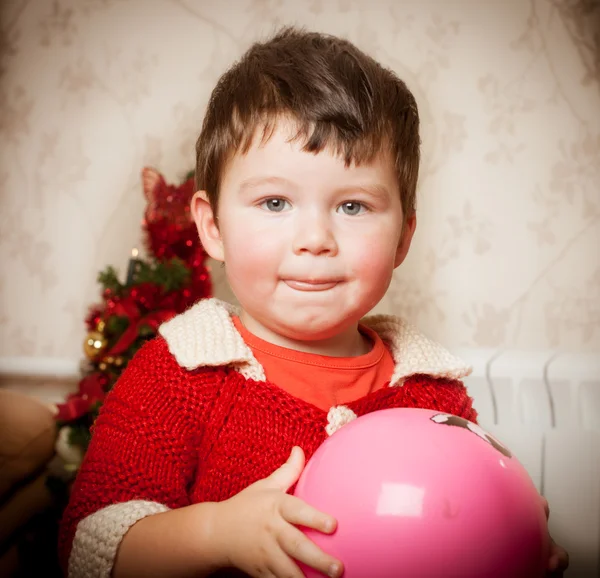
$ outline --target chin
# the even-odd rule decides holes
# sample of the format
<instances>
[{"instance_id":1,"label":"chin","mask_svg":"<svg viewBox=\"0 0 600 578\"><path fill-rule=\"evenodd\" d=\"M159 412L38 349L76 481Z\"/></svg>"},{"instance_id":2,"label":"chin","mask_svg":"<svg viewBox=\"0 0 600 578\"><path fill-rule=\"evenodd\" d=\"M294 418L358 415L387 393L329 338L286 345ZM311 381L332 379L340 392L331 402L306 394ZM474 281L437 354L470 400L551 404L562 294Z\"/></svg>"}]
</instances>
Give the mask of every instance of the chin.
<instances>
[{"instance_id":1,"label":"chin","mask_svg":"<svg viewBox=\"0 0 600 578\"><path fill-rule=\"evenodd\" d=\"M282 323L280 333L288 338L303 341L317 341L329 339L335 337L354 324L354 322L348 322L348 317L342 318L328 319L322 315L314 317L312 316L301 317L297 319L289 319Z\"/></svg>"}]
</instances>

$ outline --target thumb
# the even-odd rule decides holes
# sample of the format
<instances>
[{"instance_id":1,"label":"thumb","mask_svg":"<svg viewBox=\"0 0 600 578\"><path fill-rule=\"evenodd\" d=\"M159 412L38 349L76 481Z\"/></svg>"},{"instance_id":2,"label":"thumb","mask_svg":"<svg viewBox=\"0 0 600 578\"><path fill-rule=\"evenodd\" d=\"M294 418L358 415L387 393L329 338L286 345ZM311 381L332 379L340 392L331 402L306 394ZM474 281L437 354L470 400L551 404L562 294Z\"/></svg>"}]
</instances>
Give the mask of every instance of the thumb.
<instances>
[{"instance_id":1,"label":"thumb","mask_svg":"<svg viewBox=\"0 0 600 578\"><path fill-rule=\"evenodd\" d=\"M269 487L281 490L285 492L297 482L304 467L305 463L305 458L303 450L299 446L294 446L287 461L270 475L265 481Z\"/></svg>"}]
</instances>

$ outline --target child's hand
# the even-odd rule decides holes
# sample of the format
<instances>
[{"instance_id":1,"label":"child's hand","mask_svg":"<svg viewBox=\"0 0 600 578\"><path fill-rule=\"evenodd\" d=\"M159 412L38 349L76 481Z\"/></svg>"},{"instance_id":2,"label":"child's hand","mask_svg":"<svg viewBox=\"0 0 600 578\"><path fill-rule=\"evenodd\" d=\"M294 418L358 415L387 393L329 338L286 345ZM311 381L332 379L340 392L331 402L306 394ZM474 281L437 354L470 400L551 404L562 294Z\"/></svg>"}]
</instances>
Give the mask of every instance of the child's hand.
<instances>
[{"instance_id":1,"label":"child's hand","mask_svg":"<svg viewBox=\"0 0 600 578\"><path fill-rule=\"evenodd\" d=\"M569 562L569 557L567 551L553 540L550 535L550 541L551 545L547 567L547 571L546 576L549 578L562 578L564 571L568 568ZM547 519L549 518L549 506L547 500L542 497L542 499Z\"/></svg>"},{"instance_id":2,"label":"child's hand","mask_svg":"<svg viewBox=\"0 0 600 578\"><path fill-rule=\"evenodd\" d=\"M303 574L295 563L295 559L329 576L340 576L342 572L342 563L326 554L309 539L296 525L307 527L326 533L332 533L336 526L336 520L310 506L298 498L285 493L297 481L304 467L305 460L302 448L294 447L288 461L267 478L258 481L231 498L219 504L215 528L219 532L222 551L225 555L225 564L239 569L256 578L270 577L302 578Z\"/></svg>"}]
</instances>

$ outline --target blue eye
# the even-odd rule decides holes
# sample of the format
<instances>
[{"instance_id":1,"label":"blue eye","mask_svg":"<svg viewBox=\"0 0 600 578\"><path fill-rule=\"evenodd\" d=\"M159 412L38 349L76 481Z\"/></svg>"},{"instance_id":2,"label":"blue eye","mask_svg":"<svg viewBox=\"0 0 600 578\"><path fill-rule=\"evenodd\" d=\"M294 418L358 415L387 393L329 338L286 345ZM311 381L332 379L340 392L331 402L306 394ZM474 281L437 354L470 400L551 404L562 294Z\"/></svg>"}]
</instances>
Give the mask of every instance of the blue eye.
<instances>
[{"instance_id":1,"label":"blue eye","mask_svg":"<svg viewBox=\"0 0 600 578\"><path fill-rule=\"evenodd\" d=\"M280 198L271 198L262 202L260 206L264 208L270 212L281 212L287 207L285 206L289 203L285 200Z\"/></svg>"},{"instance_id":2,"label":"blue eye","mask_svg":"<svg viewBox=\"0 0 600 578\"><path fill-rule=\"evenodd\" d=\"M349 201L342 204L338 207L343 211L343 213L350 216L354 216L360 214L367 208L361 203L353 201Z\"/></svg>"}]
</instances>

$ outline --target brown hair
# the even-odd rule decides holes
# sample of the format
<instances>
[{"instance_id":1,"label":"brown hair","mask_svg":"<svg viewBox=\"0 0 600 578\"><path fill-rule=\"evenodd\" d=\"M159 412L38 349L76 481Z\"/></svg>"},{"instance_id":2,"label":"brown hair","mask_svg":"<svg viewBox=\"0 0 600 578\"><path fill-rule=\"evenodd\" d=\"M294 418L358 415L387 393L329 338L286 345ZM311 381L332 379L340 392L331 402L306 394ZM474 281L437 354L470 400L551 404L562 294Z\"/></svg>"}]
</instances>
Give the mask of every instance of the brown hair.
<instances>
[{"instance_id":1,"label":"brown hair","mask_svg":"<svg viewBox=\"0 0 600 578\"><path fill-rule=\"evenodd\" d=\"M254 44L219 80L212 93L196 148L196 189L206 191L211 205L216 213L222 172L228 160L236 151L247 152L257 131L262 128L263 143L272 133L277 119L288 115L299 127L296 137L304 140L303 150L316 153L328 146L344 158L346 164L368 162L388 147L395 164L405 218L414 211L420 152L419 119L415 98L404 83L391 71L383 67L348 41L333 36L285 28L268 41Z\"/></svg>"}]
</instances>

